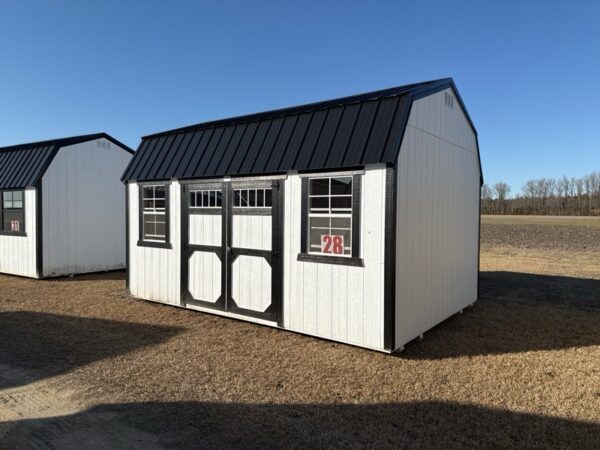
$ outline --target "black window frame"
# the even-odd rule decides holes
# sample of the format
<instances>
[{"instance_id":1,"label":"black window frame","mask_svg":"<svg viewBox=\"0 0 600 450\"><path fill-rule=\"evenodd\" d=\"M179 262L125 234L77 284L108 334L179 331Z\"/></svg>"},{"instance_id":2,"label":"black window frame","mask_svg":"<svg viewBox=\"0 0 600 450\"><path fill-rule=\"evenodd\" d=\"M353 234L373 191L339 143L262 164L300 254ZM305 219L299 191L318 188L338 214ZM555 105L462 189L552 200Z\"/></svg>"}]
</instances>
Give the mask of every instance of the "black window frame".
<instances>
[{"instance_id":1,"label":"black window frame","mask_svg":"<svg viewBox=\"0 0 600 450\"><path fill-rule=\"evenodd\" d=\"M137 246L142 247L172 249L172 245L170 241L170 182L160 181L150 182L138 183L138 197L139 201L138 206L138 210L139 232ZM144 188L149 186L163 186L165 189L165 237L164 241L160 240L144 240L144 198L143 196Z\"/></svg>"},{"instance_id":2,"label":"black window frame","mask_svg":"<svg viewBox=\"0 0 600 450\"><path fill-rule=\"evenodd\" d=\"M26 200L25 189L8 188L4 189L0 189L0 235L7 236L16 236L25 237L27 236L26 229ZM4 224L4 215L5 211L4 204L4 192L22 192L22 208L18 208L22 211L23 216L22 225L23 225L22 230L18 231L3 230Z\"/></svg>"},{"instance_id":3,"label":"black window frame","mask_svg":"<svg viewBox=\"0 0 600 450\"><path fill-rule=\"evenodd\" d=\"M364 267L364 262L360 255L361 231L361 208L362 174L341 172L339 173L317 173L309 175L302 175L301 182L301 251L297 257L297 261ZM309 184L311 179L318 178L326 178L347 177L352 176L352 206L351 221L352 225L351 246L351 256L318 254L309 252L309 228L308 224L309 216Z\"/></svg>"}]
</instances>

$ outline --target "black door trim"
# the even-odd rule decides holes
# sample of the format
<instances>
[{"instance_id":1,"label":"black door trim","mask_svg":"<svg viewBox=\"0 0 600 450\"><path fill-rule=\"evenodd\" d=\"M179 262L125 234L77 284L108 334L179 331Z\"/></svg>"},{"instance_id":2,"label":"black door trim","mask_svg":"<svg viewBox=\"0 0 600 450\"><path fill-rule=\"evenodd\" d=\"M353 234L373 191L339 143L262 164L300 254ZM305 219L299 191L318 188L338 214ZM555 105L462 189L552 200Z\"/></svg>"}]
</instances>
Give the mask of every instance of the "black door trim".
<instances>
[{"instance_id":1,"label":"black door trim","mask_svg":"<svg viewBox=\"0 0 600 450\"><path fill-rule=\"evenodd\" d=\"M239 214L236 208L228 208L228 240L227 275L228 284L227 289L227 310L233 313L270 321L276 321L279 326L283 327L283 310L282 306L283 300L282 295L283 289L281 248L283 248L283 234L282 230L283 214L283 182L279 180L271 180L269 184L250 181L246 184L241 181L236 181L230 190L228 201L233 205L233 189L243 188L270 187L272 191L272 205L271 209L272 225L272 237L271 250L266 250L232 247L232 240L233 229L232 225L234 213ZM271 267L271 305L263 312L240 308L231 294L232 267L235 260L242 255L263 257ZM258 215L264 215L264 211L260 211ZM250 214L245 211L241 214Z\"/></svg>"},{"instance_id":2,"label":"black door trim","mask_svg":"<svg viewBox=\"0 0 600 450\"><path fill-rule=\"evenodd\" d=\"M190 305L228 312L269 321L276 321L279 327L283 327L283 260L282 256L284 229L283 225L284 209L284 185L283 180L259 181L261 182L236 180L235 182L205 183L198 181L189 182L181 185L181 289L182 295L181 302L182 306ZM247 211L241 212L233 208L233 194L234 188L247 187L251 188L262 187L271 187L272 191L272 241L271 250L232 247L233 229L233 214L252 214ZM271 305L263 312L243 308L238 306L235 300L231 295L232 289L232 264L241 255L263 257L271 267ZM223 196L223 205L221 209L222 219L222 241L220 246L189 244L189 215L196 213L188 207L188 195L190 188L205 187L215 189L221 189ZM222 263L221 294L216 303L194 298L189 290L189 260L195 251L210 252L215 253ZM260 215L264 215L264 211L260 210Z\"/></svg>"},{"instance_id":3,"label":"black door trim","mask_svg":"<svg viewBox=\"0 0 600 450\"><path fill-rule=\"evenodd\" d=\"M181 302L182 306L191 305L204 307L212 309L225 311L226 307L225 287L226 288L225 268L226 254L225 256L226 243L225 239L227 202L224 201L221 209L222 219L222 238L220 246L216 246L189 244L189 217L191 212L188 206L188 196L190 189L200 186L205 187L202 183L187 183L181 185L180 196L181 194L181 258ZM189 289L189 260L195 251L212 252L216 254L221 262L221 293L217 300L214 302L194 298ZM221 189L223 198L226 199L228 187L226 183L214 184L216 183L206 183L206 189Z\"/></svg>"}]
</instances>

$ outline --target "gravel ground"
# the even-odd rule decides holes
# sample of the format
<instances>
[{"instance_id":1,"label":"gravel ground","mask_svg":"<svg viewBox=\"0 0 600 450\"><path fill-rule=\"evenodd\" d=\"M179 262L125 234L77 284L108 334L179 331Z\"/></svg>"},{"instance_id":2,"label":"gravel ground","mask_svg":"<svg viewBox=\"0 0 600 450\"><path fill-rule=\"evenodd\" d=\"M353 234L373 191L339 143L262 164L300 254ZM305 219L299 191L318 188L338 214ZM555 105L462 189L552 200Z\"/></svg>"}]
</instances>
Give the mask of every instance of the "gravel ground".
<instances>
[{"instance_id":1,"label":"gravel ground","mask_svg":"<svg viewBox=\"0 0 600 450\"><path fill-rule=\"evenodd\" d=\"M250 324L128 298L124 290L124 274L115 273L40 281L0 275L0 408L22 390L42 384L36 391L50 392L68 407L58 413L14 419L0 418L0 448L92 447L108 438L115 448L120 437L132 448L242 447L246 448L303 447L446 447L599 448L600 440L600 256L594 251L550 251L544 246L521 248L517 245L494 246L485 236L504 232L483 228L481 298L475 305L426 333L423 341L410 343L404 352L390 356Z\"/></svg>"}]
</instances>

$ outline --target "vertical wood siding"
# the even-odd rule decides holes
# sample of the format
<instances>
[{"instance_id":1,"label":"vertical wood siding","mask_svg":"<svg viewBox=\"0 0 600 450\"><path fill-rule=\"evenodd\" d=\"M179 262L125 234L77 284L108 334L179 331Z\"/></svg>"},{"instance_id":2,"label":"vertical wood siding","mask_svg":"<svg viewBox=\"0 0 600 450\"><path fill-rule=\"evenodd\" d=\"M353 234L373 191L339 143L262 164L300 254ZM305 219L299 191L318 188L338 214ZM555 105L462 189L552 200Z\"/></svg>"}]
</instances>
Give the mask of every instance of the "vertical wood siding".
<instances>
[{"instance_id":1,"label":"vertical wood siding","mask_svg":"<svg viewBox=\"0 0 600 450\"><path fill-rule=\"evenodd\" d=\"M211 252L194 251L189 261L189 275L188 284L189 290L194 299L212 302L216 302L221 294L222 263L216 254ZM190 244L201 245L222 246L222 216L212 214L191 214L189 217L189 236Z\"/></svg>"},{"instance_id":2,"label":"vertical wood siding","mask_svg":"<svg viewBox=\"0 0 600 450\"><path fill-rule=\"evenodd\" d=\"M379 350L383 350L383 309L385 198L385 167L376 166L367 169L362 177L361 202L361 254L365 267L356 267L296 261L300 248L301 198L301 181L297 175L290 175L285 182L284 233L284 297L283 301L284 327L299 332ZM179 183L173 182L170 189L171 237L172 250L138 247L139 220L138 189L136 183L129 184L130 223L130 290L132 295L142 298L180 306L180 200ZM233 263L232 294L239 306L263 312L270 302L270 267L263 258L242 255ZM270 218L266 216L233 215L233 247L271 249ZM196 252L190 262L191 273L203 273L202 279L190 280L190 287L195 297L203 300L216 299L220 278L219 266L216 257ZM192 220L196 227L205 227L212 232L189 231L196 244L217 245L221 228L214 223L208 225L196 215ZM200 307L189 308L243 319L238 313L218 312ZM255 322L259 320L246 318Z\"/></svg>"},{"instance_id":3,"label":"vertical wood siding","mask_svg":"<svg viewBox=\"0 0 600 450\"><path fill-rule=\"evenodd\" d=\"M207 252L195 251L190 258L189 265L189 291L194 299L210 302L216 302L221 294L221 289L222 265L221 261L215 253Z\"/></svg>"},{"instance_id":4,"label":"vertical wood siding","mask_svg":"<svg viewBox=\"0 0 600 450\"><path fill-rule=\"evenodd\" d=\"M24 193L25 197L25 231L28 236L12 236L0 235L0 272L16 275L37 278L36 263L36 235L37 231L36 224L36 197L37 193L35 188L26 188Z\"/></svg>"},{"instance_id":5,"label":"vertical wood siding","mask_svg":"<svg viewBox=\"0 0 600 450\"><path fill-rule=\"evenodd\" d=\"M221 215L200 214L193 214L189 216L189 244L201 245L222 246L222 219Z\"/></svg>"},{"instance_id":6,"label":"vertical wood siding","mask_svg":"<svg viewBox=\"0 0 600 450\"><path fill-rule=\"evenodd\" d=\"M247 248L266 250L271 250L272 242L272 217L263 215L233 215L232 242L232 247Z\"/></svg>"},{"instance_id":7,"label":"vertical wood siding","mask_svg":"<svg viewBox=\"0 0 600 450\"><path fill-rule=\"evenodd\" d=\"M272 300L271 291L271 278L272 272L271 267L263 257L258 257L245 255L241 255L232 263L232 296L239 307L256 311L263 312L270 306Z\"/></svg>"},{"instance_id":8,"label":"vertical wood siding","mask_svg":"<svg viewBox=\"0 0 600 450\"><path fill-rule=\"evenodd\" d=\"M139 239L139 195L137 183L128 184L129 206L129 244L130 257L129 261L130 285L130 291L132 295L141 298L180 306L180 275L181 229L180 219L181 215L181 204L180 185L177 181L170 183L170 200L169 204L170 218L170 238L172 249L166 249L142 247L136 246Z\"/></svg>"},{"instance_id":9,"label":"vertical wood siding","mask_svg":"<svg viewBox=\"0 0 600 450\"><path fill-rule=\"evenodd\" d=\"M356 267L296 261L300 250L301 224L301 179L295 175L289 176L285 183L284 256L284 327L297 331L379 350L383 350L383 313L384 295L383 288L384 266L385 186L385 168L377 166L367 169L362 179L361 202L361 256L364 261L364 267Z\"/></svg>"},{"instance_id":10,"label":"vertical wood siding","mask_svg":"<svg viewBox=\"0 0 600 450\"><path fill-rule=\"evenodd\" d=\"M269 307L272 301L271 283L272 279L272 268L263 257L241 255L233 262L231 271L232 281L232 296L239 307L256 311L263 312ZM238 215L234 214L232 218L232 247L263 250L272 250L272 215Z\"/></svg>"},{"instance_id":11,"label":"vertical wood siding","mask_svg":"<svg viewBox=\"0 0 600 450\"><path fill-rule=\"evenodd\" d=\"M444 102L444 91L416 101L413 106L399 156L397 175L396 307L396 347L403 345L473 302L477 299L479 219L479 171L476 138L466 119L458 101L454 100L454 108L449 108Z\"/></svg>"},{"instance_id":12,"label":"vertical wood siding","mask_svg":"<svg viewBox=\"0 0 600 450\"><path fill-rule=\"evenodd\" d=\"M43 241L43 276L51 276L125 268L125 209L124 188L119 179L132 155L104 138L61 148L42 179Z\"/></svg>"}]
</instances>

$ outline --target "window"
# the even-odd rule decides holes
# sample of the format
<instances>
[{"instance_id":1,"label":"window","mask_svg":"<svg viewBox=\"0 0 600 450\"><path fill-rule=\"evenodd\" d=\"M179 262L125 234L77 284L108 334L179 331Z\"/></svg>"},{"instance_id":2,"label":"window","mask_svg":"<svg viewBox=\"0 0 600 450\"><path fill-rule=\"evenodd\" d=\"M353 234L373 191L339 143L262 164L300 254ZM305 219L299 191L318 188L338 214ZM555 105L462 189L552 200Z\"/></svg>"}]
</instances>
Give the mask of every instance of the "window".
<instances>
[{"instance_id":1,"label":"window","mask_svg":"<svg viewBox=\"0 0 600 450\"><path fill-rule=\"evenodd\" d=\"M258 189L234 189L234 207L239 208L272 208L272 190L269 188L260 188Z\"/></svg>"},{"instance_id":2,"label":"window","mask_svg":"<svg viewBox=\"0 0 600 450\"><path fill-rule=\"evenodd\" d=\"M302 252L299 256L299 260L328 262L341 264L362 265L362 261L359 257L360 195L360 175L342 175L336 176L302 178L302 196Z\"/></svg>"},{"instance_id":3,"label":"window","mask_svg":"<svg viewBox=\"0 0 600 450\"><path fill-rule=\"evenodd\" d=\"M352 244L351 240L352 228L352 177L339 177L335 178L311 178L309 182L309 220L308 224L309 232L309 253L328 254L343 256L351 256Z\"/></svg>"},{"instance_id":4,"label":"window","mask_svg":"<svg viewBox=\"0 0 600 450\"><path fill-rule=\"evenodd\" d=\"M25 230L24 201L24 191L19 190L17 191L6 191L0 192L1 201L0 210L0 216L1 226L0 231L7 233L23 234Z\"/></svg>"},{"instance_id":5,"label":"window","mask_svg":"<svg viewBox=\"0 0 600 450\"><path fill-rule=\"evenodd\" d=\"M190 208L210 208L217 209L222 207L222 195L220 190L190 190Z\"/></svg>"},{"instance_id":6,"label":"window","mask_svg":"<svg viewBox=\"0 0 600 450\"><path fill-rule=\"evenodd\" d=\"M140 234L143 242L168 243L168 187L165 185L140 185L141 194L140 199L142 204L141 213L142 211Z\"/></svg>"}]
</instances>

